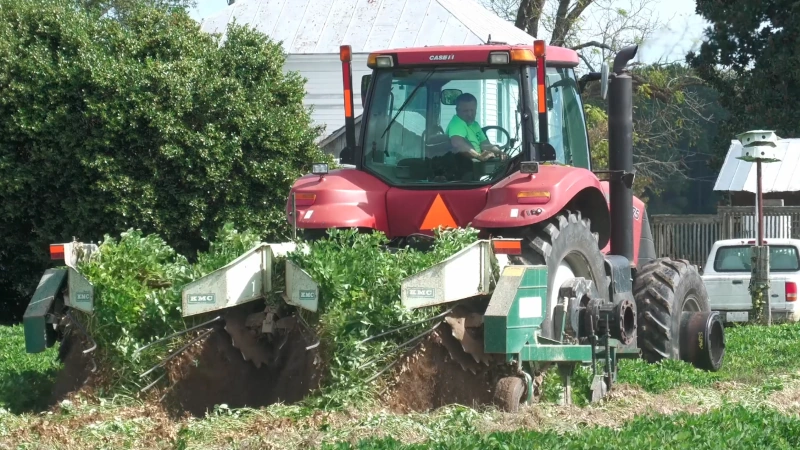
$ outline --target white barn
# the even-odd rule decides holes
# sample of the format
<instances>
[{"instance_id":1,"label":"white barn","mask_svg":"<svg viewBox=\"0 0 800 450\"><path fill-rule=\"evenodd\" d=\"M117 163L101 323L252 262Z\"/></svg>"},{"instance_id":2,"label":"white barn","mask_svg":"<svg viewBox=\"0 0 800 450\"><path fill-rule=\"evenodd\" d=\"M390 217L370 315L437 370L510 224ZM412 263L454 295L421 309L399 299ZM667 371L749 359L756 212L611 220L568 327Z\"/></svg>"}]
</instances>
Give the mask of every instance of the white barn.
<instances>
[{"instance_id":1,"label":"white barn","mask_svg":"<svg viewBox=\"0 0 800 450\"><path fill-rule=\"evenodd\" d=\"M317 125L324 125L326 129L320 144L325 150L337 156L343 146L344 109L343 105L341 63L339 59L339 45L351 45L353 54L353 79L356 122L358 127L361 112L360 83L362 75L370 73L365 63L370 52L383 49L443 45L481 44L490 39L511 44L532 43L534 38L486 9L474 0L238 0L221 11L201 21L201 29L206 32L224 34L228 24L235 20L239 24L246 24L282 43L287 56L285 70L298 72L307 79L305 105L312 108L312 118Z\"/></svg>"}]
</instances>

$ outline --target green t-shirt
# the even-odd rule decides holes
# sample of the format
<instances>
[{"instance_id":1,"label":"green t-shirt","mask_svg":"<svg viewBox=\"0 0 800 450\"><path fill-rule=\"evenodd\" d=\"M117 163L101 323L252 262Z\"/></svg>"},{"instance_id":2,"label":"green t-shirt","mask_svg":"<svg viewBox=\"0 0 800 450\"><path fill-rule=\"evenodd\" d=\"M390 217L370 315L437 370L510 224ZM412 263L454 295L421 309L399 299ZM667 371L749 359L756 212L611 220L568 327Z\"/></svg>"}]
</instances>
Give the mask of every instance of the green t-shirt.
<instances>
[{"instance_id":1,"label":"green t-shirt","mask_svg":"<svg viewBox=\"0 0 800 450\"><path fill-rule=\"evenodd\" d=\"M446 131L449 137L460 136L468 141L476 152L481 153L480 143L488 139L477 122L478 121L474 121L469 125L462 119L458 115L454 115L447 127Z\"/></svg>"}]
</instances>

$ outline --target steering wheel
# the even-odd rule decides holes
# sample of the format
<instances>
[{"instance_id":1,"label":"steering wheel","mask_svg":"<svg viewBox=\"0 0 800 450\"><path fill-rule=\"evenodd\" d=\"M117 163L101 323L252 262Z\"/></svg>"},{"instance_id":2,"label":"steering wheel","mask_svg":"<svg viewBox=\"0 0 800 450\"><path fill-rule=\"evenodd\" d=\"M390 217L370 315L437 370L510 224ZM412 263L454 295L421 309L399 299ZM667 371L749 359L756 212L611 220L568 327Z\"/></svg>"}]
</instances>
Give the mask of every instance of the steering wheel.
<instances>
[{"instance_id":1,"label":"steering wheel","mask_svg":"<svg viewBox=\"0 0 800 450\"><path fill-rule=\"evenodd\" d=\"M482 127L482 130L486 135L488 130L496 129L500 131L505 134L507 139L505 144L501 146L498 145L498 148L503 152L507 154L509 150L513 144L513 141L511 137L509 132L504 128L500 126L488 126Z\"/></svg>"}]
</instances>

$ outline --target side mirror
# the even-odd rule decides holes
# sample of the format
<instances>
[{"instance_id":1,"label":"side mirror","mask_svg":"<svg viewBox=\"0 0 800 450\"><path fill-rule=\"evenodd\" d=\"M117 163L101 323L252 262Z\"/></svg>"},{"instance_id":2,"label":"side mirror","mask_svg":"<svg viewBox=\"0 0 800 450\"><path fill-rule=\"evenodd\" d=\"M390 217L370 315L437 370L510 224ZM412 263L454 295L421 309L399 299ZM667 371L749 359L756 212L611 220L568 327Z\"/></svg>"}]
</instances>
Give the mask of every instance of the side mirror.
<instances>
[{"instance_id":1,"label":"side mirror","mask_svg":"<svg viewBox=\"0 0 800 450\"><path fill-rule=\"evenodd\" d=\"M462 93L462 91L458 89L444 89L441 93L441 103L445 105L451 106L456 104L456 100Z\"/></svg>"},{"instance_id":2,"label":"side mirror","mask_svg":"<svg viewBox=\"0 0 800 450\"><path fill-rule=\"evenodd\" d=\"M366 97L369 86L371 79L371 75L367 74L362 76L361 81L361 86L360 91L362 108L365 108Z\"/></svg>"},{"instance_id":3,"label":"side mirror","mask_svg":"<svg viewBox=\"0 0 800 450\"><path fill-rule=\"evenodd\" d=\"M601 68L601 98L605 100L607 96L608 89L609 69L607 62L603 62Z\"/></svg>"}]
</instances>

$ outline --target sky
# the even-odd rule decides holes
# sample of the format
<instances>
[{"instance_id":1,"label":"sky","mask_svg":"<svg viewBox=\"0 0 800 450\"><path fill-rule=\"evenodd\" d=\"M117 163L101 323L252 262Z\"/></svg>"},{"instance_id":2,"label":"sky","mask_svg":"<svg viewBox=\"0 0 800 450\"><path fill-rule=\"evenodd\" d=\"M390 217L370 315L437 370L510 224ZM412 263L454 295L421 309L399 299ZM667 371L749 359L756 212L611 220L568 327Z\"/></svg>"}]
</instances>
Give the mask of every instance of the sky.
<instances>
[{"instance_id":1,"label":"sky","mask_svg":"<svg viewBox=\"0 0 800 450\"><path fill-rule=\"evenodd\" d=\"M686 53L692 49L696 49L699 45L706 23L700 16L695 13L695 0L652 0L650 6L655 14L664 22L669 22L667 26L653 33L653 37L640 47L636 60L645 63L667 60L671 61L678 60L683 61ZM191 12L192 17L198 20L211 15L228 6L226 0L195 0L197 5ZM629 4L629 1L621 1L620 6Z\"/></svg>"}]
</instances>

